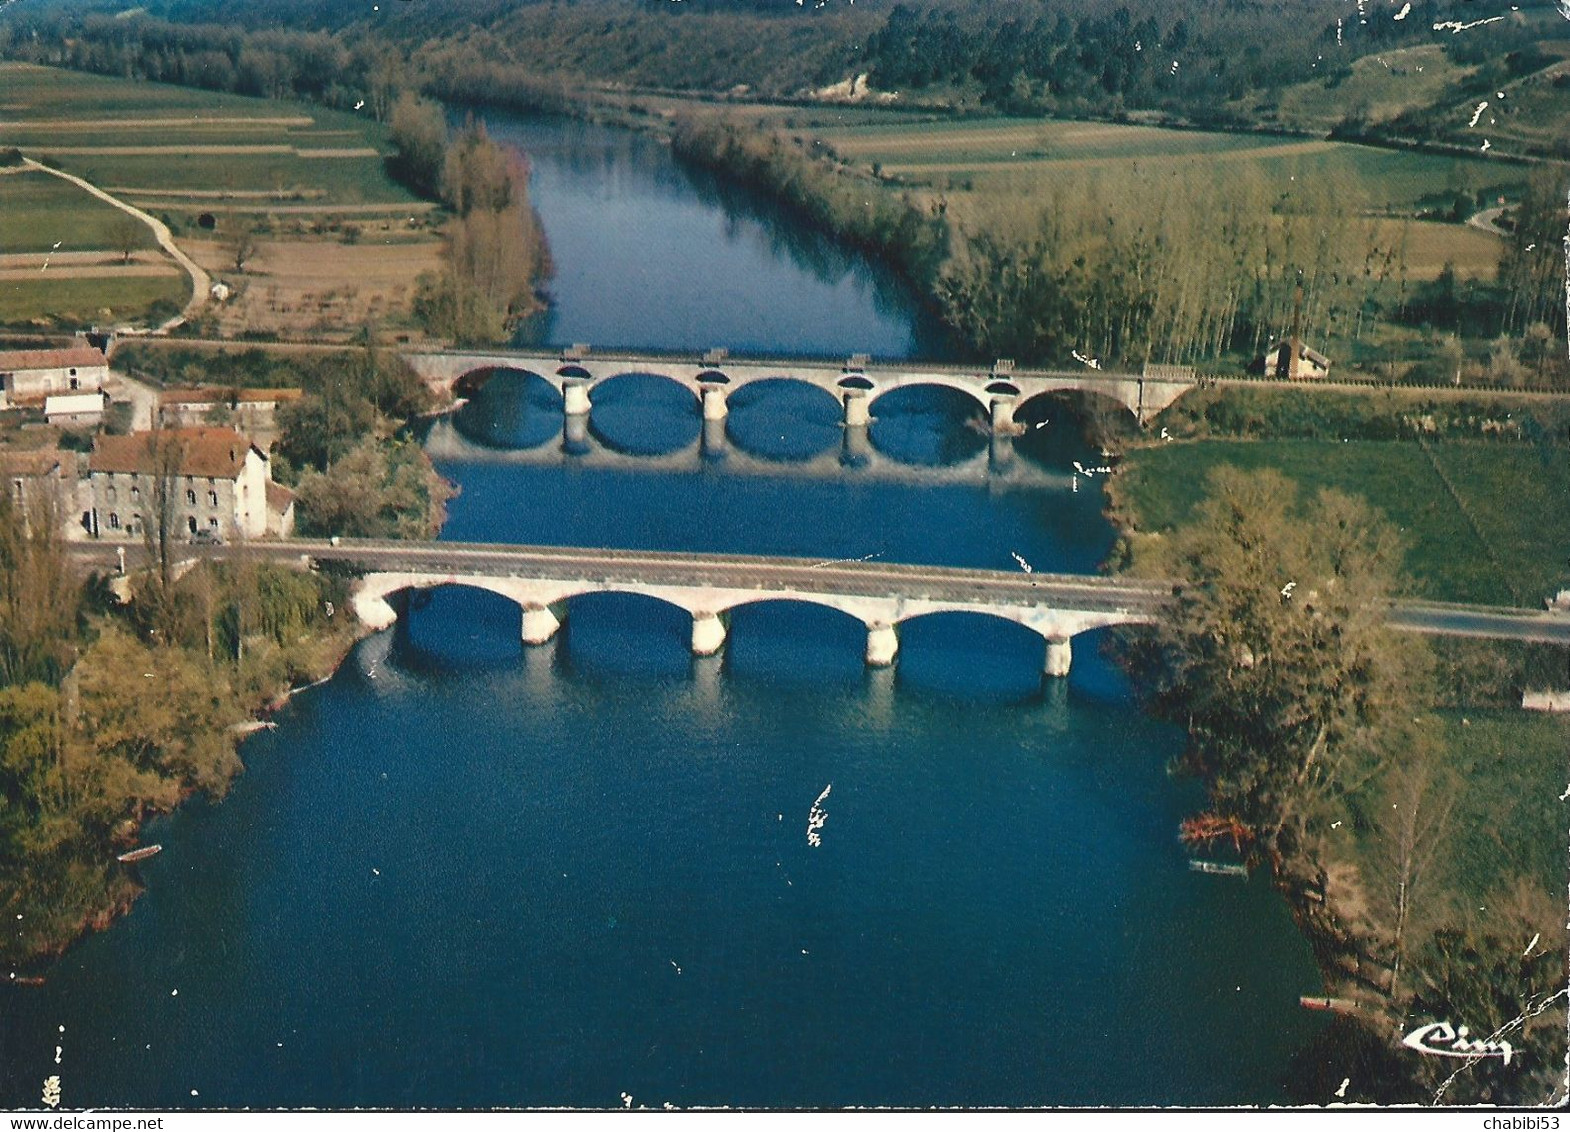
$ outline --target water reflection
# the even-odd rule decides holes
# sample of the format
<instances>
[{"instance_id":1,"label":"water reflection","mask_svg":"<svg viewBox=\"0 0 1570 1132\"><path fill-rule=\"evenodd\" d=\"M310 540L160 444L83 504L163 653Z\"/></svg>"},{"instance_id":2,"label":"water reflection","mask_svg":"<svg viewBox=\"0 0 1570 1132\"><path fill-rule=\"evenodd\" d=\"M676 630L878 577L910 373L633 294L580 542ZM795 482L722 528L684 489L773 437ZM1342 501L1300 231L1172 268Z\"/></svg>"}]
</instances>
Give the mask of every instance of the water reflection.
<instances>
[{"instance_id":1,"label":"water reflection","mask_svg":"<svg viewBox=\"0 0 1570 1132\"><path fill-rule=\"evenodd\" d=\"M871 436L878 449L906 463L933 466L957 464L975 458L987 450L990 431L985 411L974 398L955 390L939 386L907 386L885 393L873 402Z\"/></svg>"},{"instance_id":2,"label":"water reflection","mask_svg":"<svg viewBox=\"0 0 1570 1132\"><path fill-rule=\"evenodd\" d=\"M659 455L686 448L698 441L701 434L701 418L695 398L685 387L665 377L651 374L630 373L608 379L594 386L589 425L591 435L616 451L637 455Z\"/></svg>"},{"instance_id":3,"label":"water reflection","mask_svg":"<svg viewBox=\"0 0 1570 1132\"><path fill-rule=\"evenodd\" d=\"M728 397L727 439L750 454L777 461L803 461L838 448L842 440L841 407L832 395L816 386L783 378L749 383Z\"/></svg>"}]
</instances>

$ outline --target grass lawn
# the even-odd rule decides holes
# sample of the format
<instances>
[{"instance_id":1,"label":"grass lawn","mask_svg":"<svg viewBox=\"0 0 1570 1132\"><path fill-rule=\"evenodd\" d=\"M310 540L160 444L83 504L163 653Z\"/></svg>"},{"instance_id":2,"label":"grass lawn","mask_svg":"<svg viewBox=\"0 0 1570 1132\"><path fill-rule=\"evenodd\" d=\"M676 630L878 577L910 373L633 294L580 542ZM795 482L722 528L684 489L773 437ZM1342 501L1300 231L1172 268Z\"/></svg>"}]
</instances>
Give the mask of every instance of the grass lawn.
<instances>
[{"instance_id":1,"label":"grass lawn","mask_svg":"<svg viewBox=\"0 0 1570 1132\"><path fill-rule=\"evenodd\" d=\"M68 182L42 172L30 171L0 175L0 254L50 251L58 241L61 251L118 250L113 228L125 214ZM155 241L147 226L138 222L138 247L155 247Z\"/></svg>"},{"instance_id":2,"label":"grass lawn","mask_svg":"<svg viewBox=\"0 0 1570 1132\"><path fill-rule=\"evenodd\" d=\"M0 280L0 325L27 325L37 318L81 327L99 321L134 322L143 318L153 305L161 300L178 310L189 298L190 280L182 274L157 277L135 277L120 279L92 278L59 278L36 281ZM105 308L112 313L107 316L101 313Z\"/></svg>"},{"instance_id":3,"label":"grass lawn","mask_svg":"<svg viewBox=\"0 0 1570 1132\"><path fill-rule=\"evenodd\" d=\"M1290 440L1263 441L1205 440L1134 449L1127 453L1114 490L1141 533L1166 533L1184 521L1203 495L1208 470L1224 462L1249 469L1271 467L1299 483L1307 493L1326 486L1366 498L1399 526L1409 544L1406 562L1414 597L1536 607L1556 586L1570 582L1570 456L1561 448L1541 449L1522 444L1445 441L1432 449L1467 510L1464 515L1422 448L1413 442ZM1159 544L1136 539L1136 568L1159 570Z\"/></svg>"}]
</instances>

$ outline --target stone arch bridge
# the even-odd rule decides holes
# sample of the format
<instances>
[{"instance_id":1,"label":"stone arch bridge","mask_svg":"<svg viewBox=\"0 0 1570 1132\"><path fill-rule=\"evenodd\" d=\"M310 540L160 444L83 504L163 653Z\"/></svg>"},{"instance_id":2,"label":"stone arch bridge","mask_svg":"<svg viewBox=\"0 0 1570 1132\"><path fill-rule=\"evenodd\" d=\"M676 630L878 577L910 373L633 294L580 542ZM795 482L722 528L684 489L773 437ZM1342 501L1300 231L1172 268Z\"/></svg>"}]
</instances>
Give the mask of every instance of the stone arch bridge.
<instances>
[{"instance_id":1,"label":"stone arch bridge","mask_svg":"<svg viewBox=\"0 0 1570 1132\"><path fill-rule=\"evenodd\" d=\"M732 358L717 350L701 360L676 355L588 354L581 350L561 352L404 352L403 358L446 403L458 403L475 394L497 370L510 369L534 374L551 384L562 395L564 414L570 418L589 413L595 387L614 378L633 374L659 376L686 388L699 404L705 421L724 420L728 396L737 390L761 381L790 380L821 389L841 403L846 427L862 427L871 423L873 403L884 394L907 386L935 386L953 389L973 399L986 412L995 433L1015 433L1014 409L1032 398L1048 393L1075 392L1116 402L1143 424L1198 383L1188 371L1173 367L1162 377L1097 372L1016 370L1001 361L990 370L920 363L875 364L857 357L845 362Z\"/></svg>"},{"instance_id":2,"label":"stone arch bridge","mask_svg":"<svg viewBox=\"0 0 1570 1132\"><path fill-rule=\"evenodd\" d=\"M354 591L355 612L370 628L386 628L397 620L394 596L406 591L458 584L503 595L521 606L521 640L540 645L553 638L574 596L615 591L649 597L680 607L692 617L692 651L709 656L724 647L731 610L765 600L802 602L830 608L863 622L867 631L865 659L870 666L885 666L896 660L899 624L931 614L959 612L989 615L1018 623L1040 634L1046 642L1044 671L1051 676L1067 675L1071 661L1071 640L1076 634L1112 625L1152 620L1170 589L1157 584L1088 577L932 567L853 560L821 562L800 559L442 543L430 544L362 543L321 556L344 560L365 571Z\"/></svg>"}]
</instances>

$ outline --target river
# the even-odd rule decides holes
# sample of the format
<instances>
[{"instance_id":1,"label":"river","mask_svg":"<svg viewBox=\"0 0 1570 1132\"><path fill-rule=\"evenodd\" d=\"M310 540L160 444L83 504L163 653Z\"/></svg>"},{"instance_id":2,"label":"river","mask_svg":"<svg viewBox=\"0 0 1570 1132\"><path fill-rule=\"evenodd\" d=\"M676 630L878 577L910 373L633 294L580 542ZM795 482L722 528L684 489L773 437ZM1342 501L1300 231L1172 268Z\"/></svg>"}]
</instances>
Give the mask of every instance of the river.
<instances>
[{"instance_id":1,"label":"river","mask_svg":"<svg viewBox=\"0 0 1570 1132\"><path fill-rule=\"evenodd\" d=\"M521 648L516 606L486 593L447 588L413 601L398 628L362 641L332 681L299 697L241 751L248 768L222 803L195 801L146 831L165 851L139 867L149 890L115 926L72 947L42 987L1 989L0 1104L36 1105L43 1078L58 1073L67 1107L913 1106L1212 1105L1282 1101L1293 1058L1322 1025L1295 1002L1321 986L1307 946L1267 882L1189 872L1174 831L1201 800L1196 784L1167 775L1181 736L1141 713L1093 634L1078 638L1068 679L1043 681L1041 640L1019 627L972 616L933 617L904 625L897 669L865 670L863 627L829 611L774 602L737 610L723 658L692 659L685 615L650 600L606 594L577 600L551 646ZM462 487L443 537L808 555L1090 572L1112 544L1098 480L1072 480L1072 460L1095 462L1070 414L1043 402L1024 414L1031 431L995 461L965 405L920 389L878 403L871 461L834 459L842 440L832 399L788 383L737 396L719 458L701 456L696 407L658 378L630 378L598 391L588 455L562 454L560 405L542 382L507 374L427 439L444 472ZM654 141L601 127L490 116L492 134L530 153L534 196L559 266L551 314L524 333L553 343L901 356L945 349L898 283L753 197L682 169ZM816 847L806 837L815 804L824 817Z\"/></svg>"}]
</instances>

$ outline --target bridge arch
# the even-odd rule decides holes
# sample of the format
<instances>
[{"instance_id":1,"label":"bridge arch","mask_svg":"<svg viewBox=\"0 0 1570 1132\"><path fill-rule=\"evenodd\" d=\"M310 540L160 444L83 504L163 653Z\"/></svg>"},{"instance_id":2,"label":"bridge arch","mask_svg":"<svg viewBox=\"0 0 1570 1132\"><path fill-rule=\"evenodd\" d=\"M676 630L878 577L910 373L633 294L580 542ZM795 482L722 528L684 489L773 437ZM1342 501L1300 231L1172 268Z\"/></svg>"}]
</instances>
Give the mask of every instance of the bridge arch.
<instances>
[{"instance_id":1,"label":"bridge arch","mask_svg":"<svg viewBox=\"0 0 1570 1132\"><path fill-rule=\"evenodd\" d=\"M1066 407L1085 427L1087 433L1093 441L1137 430L1140 421L1136 410L1111 391L1064 383L1063 385L1034 390L1014 406L1014 418L1022 423L1031 423L1049 418L1053 407Z\"/></svg>"},{"instance_id":2,"label":"bridge arch","mask_svg":"<svg viewBox=\"0 0 1570 1132\"><path fill-rule=\"evenodd\" d=\"M495 378L508 374L517 375L527 380L541 382L553 388L559 394L561 390L561 380L521 366L498 364L487 364L467 370L454 379L451 391L456 398L473 399Z\"/></svg>"}]
</instances>

